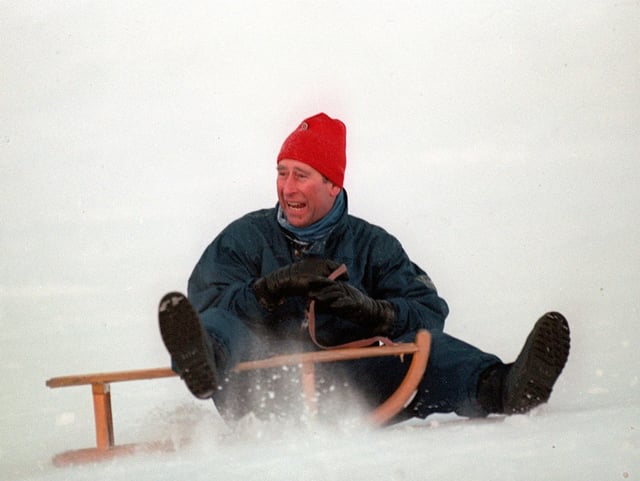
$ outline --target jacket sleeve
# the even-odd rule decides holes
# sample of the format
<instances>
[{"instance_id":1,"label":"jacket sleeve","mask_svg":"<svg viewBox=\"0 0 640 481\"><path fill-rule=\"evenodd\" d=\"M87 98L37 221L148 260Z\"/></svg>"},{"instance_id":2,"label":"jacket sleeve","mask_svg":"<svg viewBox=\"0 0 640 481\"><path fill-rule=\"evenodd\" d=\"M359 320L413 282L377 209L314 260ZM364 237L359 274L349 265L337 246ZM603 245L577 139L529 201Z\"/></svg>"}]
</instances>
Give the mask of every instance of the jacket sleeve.
<instances>
[{"instance_id":1,"label":"jacket sleeve","mask_svg":"<svg viewBox=\"0 0 640 481\"><path fill-rule=\"evenodd\" d=\"M257 253L251 242L246 239L241 230L231 225L221 232L207 248L196 265L189 279L188 288L188 295L196 310L201 314L212 308L218 308L229 312L240 318L250 320L264 317L265 312L256 299L251 286L259 272L259 265L256 260Z\"/></svg>"},{"instance_id":2,"label":"jacket sleeve","mask_svg":"<svg viewBox=\"0 0 640 481\"><path fill-rule=\"evenodd\" d=\"M374 266L369 275L368 290L371 297L378 299L385 299L393 305L396 313L396 318L392 328L391 336L395 338L422 328L430 330L442 330L449 311L446 301L439 296L435 286L425 271L411 261L398 240L389 234L385 233L379 237L371 252L383 254L374 255L375 261L370 263Z\"/></svg>"}]
</instances>

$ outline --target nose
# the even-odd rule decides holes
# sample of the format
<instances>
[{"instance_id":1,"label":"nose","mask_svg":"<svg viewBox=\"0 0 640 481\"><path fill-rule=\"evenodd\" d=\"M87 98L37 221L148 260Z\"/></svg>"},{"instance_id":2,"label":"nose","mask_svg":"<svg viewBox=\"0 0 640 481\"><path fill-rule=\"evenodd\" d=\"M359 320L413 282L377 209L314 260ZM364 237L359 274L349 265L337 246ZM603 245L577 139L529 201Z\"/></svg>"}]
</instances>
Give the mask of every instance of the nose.
<instances>
[{"instance_id":1,"label":"nose","mask_svg":"<svg viewBox=\"0 0 640 481\"><path fill-rule=\"evenodd\" d=\"M293 193L297 190L297 186L294 177L291 175L287 175L280 179L280 184L283 194L286 195Z\"/></svg>"}]
</instances>

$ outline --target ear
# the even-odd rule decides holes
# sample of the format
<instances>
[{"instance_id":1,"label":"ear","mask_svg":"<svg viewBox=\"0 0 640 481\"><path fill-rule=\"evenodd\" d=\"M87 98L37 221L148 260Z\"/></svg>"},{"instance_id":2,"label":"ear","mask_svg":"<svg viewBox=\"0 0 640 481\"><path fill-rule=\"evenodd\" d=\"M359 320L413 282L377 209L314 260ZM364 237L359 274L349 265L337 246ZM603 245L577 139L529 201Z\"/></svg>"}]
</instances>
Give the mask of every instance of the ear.
<instances>
[{"instance_id":1,"label":"ear","mask_svg":"<svg viewBox=\"0 0 640 481\"><path fill-rule=\"evenodd\" d=\"M331 183L331 187L329 191L330 195L335 198L338 196L342 189L342 188L338 186L335 184Z\"/></svg>"}]
</instances>

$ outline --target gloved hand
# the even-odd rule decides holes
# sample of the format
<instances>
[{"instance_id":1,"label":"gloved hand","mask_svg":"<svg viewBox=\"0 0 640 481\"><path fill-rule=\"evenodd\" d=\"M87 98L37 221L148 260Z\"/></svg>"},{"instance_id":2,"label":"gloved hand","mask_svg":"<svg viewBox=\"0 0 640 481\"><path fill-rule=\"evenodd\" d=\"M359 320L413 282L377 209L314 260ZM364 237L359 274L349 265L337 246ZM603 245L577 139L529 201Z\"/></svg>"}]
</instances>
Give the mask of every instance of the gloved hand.
<instances>
[{"instance_id":1,"label":"gloved hand","mask_svg":"<svg viewBox=\"0 0 640 481\"><path fill-rule=\"evenodd\" d=\"M370 327L373 334L380 335L389 334L395 317L395 310L390 302L383 300L376 300L368 296L356 288L344 282L323 279L313 281L308 295L316 301L316 309L320 312L327 312L352 321L361 325Z\"/></svg>"},{"instance_id":2,"label":"gloved hand","mask_svg":"<svg viewBox=\"0 0 640 481\"><path fill-rule=\"evenodd\" d=\"M323 280L339 267L339 264L330 260L314 257L310 257L276 270L269 274L258 279L253 285L253 290L258 300L262 306L268 310L273 310L285 297L296 296L306 296L308 292L310 282Z\"/></svg>"}]
</instances>

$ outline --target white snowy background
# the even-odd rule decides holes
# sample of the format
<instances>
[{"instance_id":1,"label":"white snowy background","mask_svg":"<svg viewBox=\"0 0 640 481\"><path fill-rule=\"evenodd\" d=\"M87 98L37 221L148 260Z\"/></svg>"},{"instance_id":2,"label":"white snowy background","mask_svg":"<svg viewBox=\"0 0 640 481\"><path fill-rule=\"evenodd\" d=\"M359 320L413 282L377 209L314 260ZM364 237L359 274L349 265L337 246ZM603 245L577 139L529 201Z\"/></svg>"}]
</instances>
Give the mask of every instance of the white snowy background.
<instances>
[{"instance_id":1,"label":"white snowy background","mask_svg":"<svg viewBox=\"0 0 640 481\"><path fill-rule=\"evenodd\" d=\"M208 479L267 480L640 480L640 2L580 0L507 2L257 1L4 1L0 3L0 474L2 480L193 480ZM412 258L428 271L451 306L448 331L510 362L517 354L535 319L549 309L562 311L572 324L572 356L548 404L525 416L470 422L446 415L373 432L351 423L293 429L259 422L229 433L211 404L195 401L177 379L113 385L117 441L123 443L189 435L193 442L176 453L136 457L81 467L55 468L49 460L57 452L92 445L94 438L89 387L48 390L45 379L65 374L163 366L169 361L156 328L156 302L168 290L185 288L189 273L206 245L229 222L250 210L275 205L275 157L282 141L300 120L321 110L347 123L349 166L346 179L351 212L387 228L399 238Z\"/></svg>"}]
</instances>

